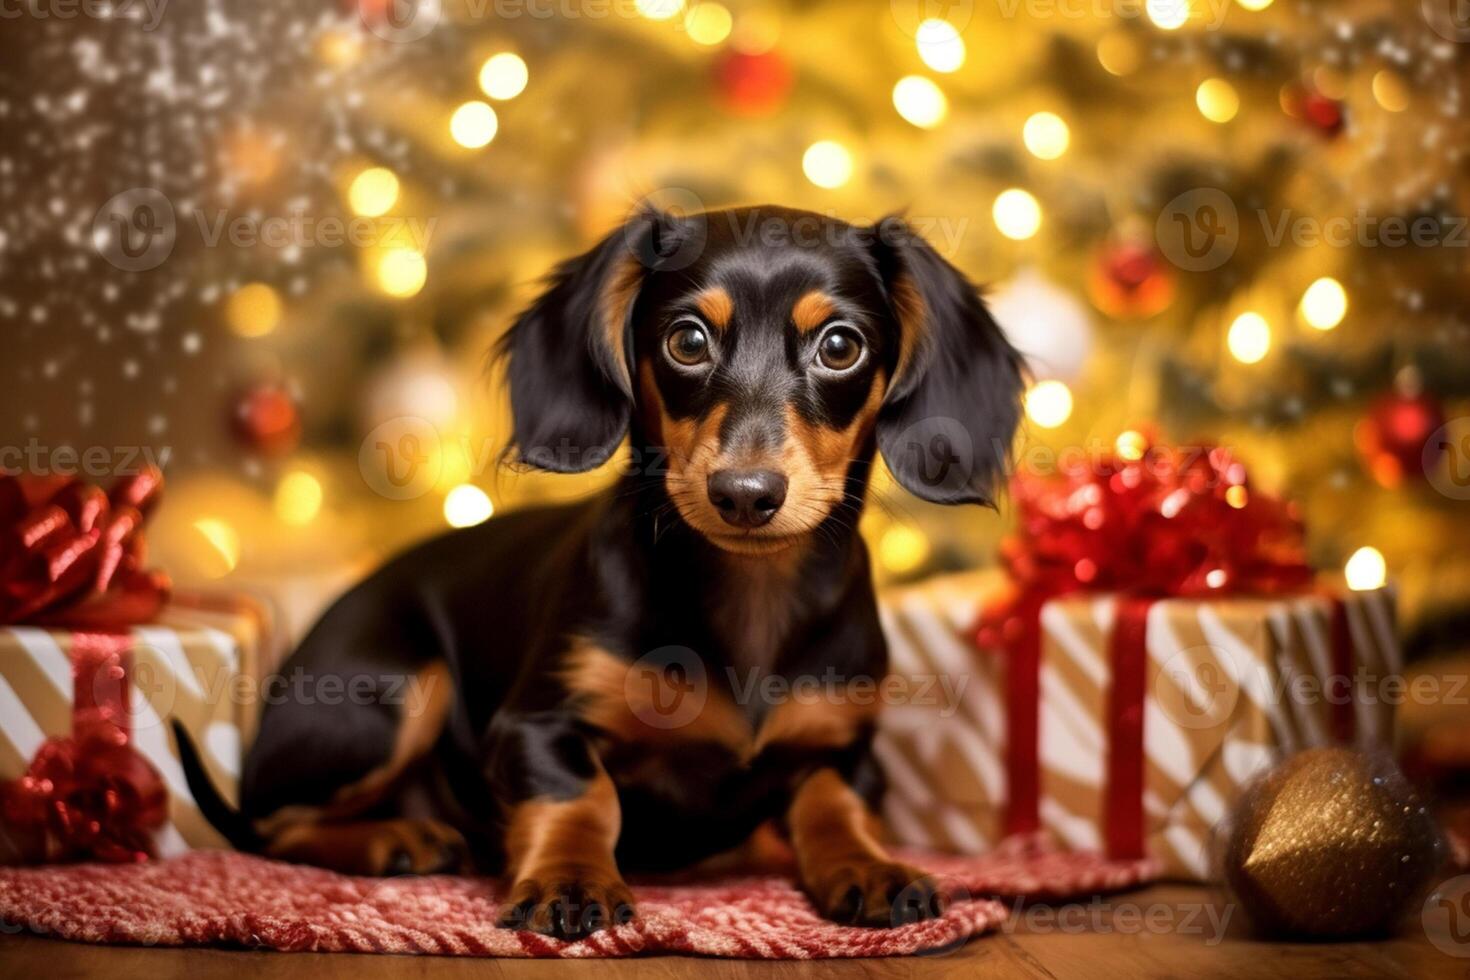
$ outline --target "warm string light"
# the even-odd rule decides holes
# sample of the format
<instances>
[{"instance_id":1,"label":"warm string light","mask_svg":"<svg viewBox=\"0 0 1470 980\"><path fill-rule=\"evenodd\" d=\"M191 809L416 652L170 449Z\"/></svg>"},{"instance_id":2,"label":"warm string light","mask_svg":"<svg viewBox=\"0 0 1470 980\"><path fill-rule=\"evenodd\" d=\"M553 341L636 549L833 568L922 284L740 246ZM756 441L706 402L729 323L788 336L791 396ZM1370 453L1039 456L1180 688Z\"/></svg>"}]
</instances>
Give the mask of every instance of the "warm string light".
<instances>
[{"instance_id":1,"label":"warm string light","mask_svg":"<svg viewBox=\"0 0 1470 980\"><path fill-rule=\"evenodd\" d=\"M494 506L488 495L480 488L472 484L465 483L452 488L445 497L443 508L444 518L450 526L460 528L474 526L487 520L494 514Z\"/></svg>"},{"instance_id":2,"label":"warm string light","mask_svg":"<svg viewBox=\"0 0 1470 980\"><path fill-rule=\"evenodd\" d=\"M400 193L400 183L393 171L383 167L370 167L359 173L350 184L348 192L348 203L355 214L365 217L379 217L388 212L397 201Z\"/></svg>"},{"instance_id":3,"label":"warm string light","mask_svg":"<svg viewBox=\"0 0 1470 980\"><path fill-rule=\"evenodd\" d=\"M1382 588L1387 582L1387 568L1385 558L1379 550L1369 545L1358 549L1353 553L1344 566L1344 572L1348 588L1354 591L1366 591Z\"/></svg>"},{"instance_id":4,"label":"warm string light","mask_svg":"<svg viewBox=\"0 0 1470 980\"><path fill-rule=\"evenodd\" d=\"M319 514L323 500L323 488L318 479L306 471L296 470L284 475L278 484L274 495L273 504L277 515L284 523L295 526L306 526Z\"/></svg>"},{"instance_id":5,"label":"warm string light","mask_svg":"<svg viewBox=\"0 0 1470 980\"><path fill-rule=\"evenodd\" d=\"M376 271L379 286L386 294L399 298L407 298L415 295L424 287L427 277L427 265L423 254L412 248L400 247L387 250L378 260Z\"/></svg>"},{"instance_id":6,"label":"warm string light","mask_svg":"<svg viewBox=\"0 0 1470 980\"><path fill-rule=\"evenodd\" d=\"M820 188L833 189L843 186L851 179L854 169L854 162L851 152L839 142L832 140L821 140L810 145L804 153L802 163L804 173L811 182Z\"/></svg>"},{"instance_id":7,"label":"warm string light","mask_svg":"<svg viewBox=\"0 0 1470 980\"><path fill-rule=\"evenodd\" d=\"M943 73L951 73L963 66L966 58L965 44L958 30L950 22L940 19L926 19L919 24L915 33L916 46L921 59L932 70Z\"/></svg>"},{"instance_id":8,"label":"warm string light","mask_svg":"<svg viewBox=\"0 0 1470 980\"><path fill-rule=\"evenodd\" d=\"M997 195L992 210L993 218L997 227L1003 235L1014 240L1030 239L1039 230L1042 220L1040 205L1034 196L1023 189L1010 188Z\"/></svg>"},{"instance_id":9,"label":"warm string light","mask_svg":"<svg viewBox=\"0 0 1470 980\"><path fill-rule=\"evenodd\" d=\"M450 120L450 132L456 143L468 149L477 149L488 145L494 138L498 130L498 118L493 108L486 103L479 101L471 101L463 104L454 112Z\"/></svg>"},{"instance_id":10,"label":"warm string light","mask_svg":"<svg viewBox=\"0 0 1470 980\"><path fill-rule=\"evenodd\" d=\"M501 101L513 99L524 91L529 81L529 70L525 61L517 54L510 52L501 52L490 57L482 66L478 79L481 90L489 97Z\"/></svg>"},{"instance_id":11,"label":"warm string light","mask_svg":"<svg viewBox=\"0 0 1470 980\"><path fill-rule=\"evenodd\" d=\"M1033 385L1026 393L1024 401L1026 414L1031 421L1044 428L1057 428L1066 422L1073 412L1073 396L1066 384L1057 380L1045 380Z\"/></svg>"},{"instance_id":12,"label":"warm string light","mask_svg":"<svg viewBox=\"0 0 1470 980\"><path fill-rule=\"evenodd\" d=\"M1115 451L1121 459L1132 462L1142 459L1148 448L1148 440L1142 433L1135 430L1126 430L1118 435L1114 445Z\"/></svg>"},{"instance_id":13,"label":"warm string light","mask_svg":"<svg viewBox=\"0 0 1470 980\"><path fill-rule=\"evenodd\" d=\"M648 20L663 21L671 19L679 14L684 8L685 4L684 0L634 0L635 9Z\"/></svg>"},{"instance_id":14,"label":"warm string light","mask_svg":"<svg viewBox=\"0 0 1470 980\"><path fill-rule=\"evenodd\" d=\"M1342 322L1346 315L1349 303L1345 289L1337 280L1330 277L1323 277L1312 283L1305 291L1299 305L1299 312L1303 321L1315 329L1325 331L1332 330Z\"/></svg>"},{"instance_id":15,"label":"warm string light","mask_svg":"<svg viewBox=\"0 0 1470 980\"><path fill-rule=\"evenodd\" d=\"M942 90L931 80L922 76L912 75L899 80L893 89L892 96L893 103L900 116L917 127L928 129L938 126L948 113L948 101Z\"/></svg>"},{"instance_id":16,"label":"warm string light","mask_svg":"<svg viewBox=\"0 0 1470 980\"><path fill-rule=\"evenodd\" d=\"M1191 14L1190 0L1146 0L1145 11L1150 21L1163 30L1175 30L1186 24Z\"/></svg>"},{"instance_id":17,"label":"warm string light","mask_svg":"<svg viewBox=\"0 0 1470 980\"><path fill-rule=\"evenodd\" d=\"M1202 115L1210 121L1223 124L1233 119L1238 112L1240 105L1238 93L1230 83L1221 78L1211 78L1201 82L1196 91L1196 103Z\"/></svg>"},{"instance_id":18,"label":"warm string light","mask_svg":"<svg viewBox=\"0 0 1470 980\"><path fill-rule=\"evenodd\" d=\"M274 331L279 324L283 311L283 303L276 290L264 283L249 283L237 289L226 302L225 318L231 330L240 337L254 338L264 336Z\"/></svg>"},{"instance_id":19,"label":"warm string light","mask_svg":"<svg viewBox=\"0 0 1470 980\"><path fill-rule=\"evenodd\" d=\"M1043 111L1035 113L1027 119L1023 127L1023 140L1028 150L1039 159L1052 160L1059 158L1066 152L1070 143L1070 131L1065 121L1055 113Z\"/></svg>"},{"instance_id":20,"label":"warm string light","mask_svg":"<svg viewBox=\"0 0 1470 980\"><path fill-rule=\"evenodd\" d=\"M1271 330L1269 322L1259 313L1248 311L1240 314L1232 323L1227 333L1227 345L1231 355L1241 362L1247 364L1255 364L1265 358L1271 346Z\"/></svg>"},{"instance_id":21,"label":"warm string light","mask_svg":"<svg viewBox=\"0 0 1470 980\"><path fill-rule=\"evenodd\" d=\"M713 46L720 44L730 37L733 29L733 17L729 9L720 3L712 2L700 2L693 6L685 16L684 27L691 40L700 45Z\"/></svg>"}]
</instances>

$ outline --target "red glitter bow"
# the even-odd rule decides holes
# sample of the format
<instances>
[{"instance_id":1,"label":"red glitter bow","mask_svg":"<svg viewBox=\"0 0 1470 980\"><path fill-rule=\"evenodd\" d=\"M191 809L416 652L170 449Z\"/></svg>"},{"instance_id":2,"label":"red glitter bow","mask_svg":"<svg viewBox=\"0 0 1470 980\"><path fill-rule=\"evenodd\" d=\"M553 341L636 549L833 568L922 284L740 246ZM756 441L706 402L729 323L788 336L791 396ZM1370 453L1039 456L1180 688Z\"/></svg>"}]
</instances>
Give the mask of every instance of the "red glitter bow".
<instances>
[{"instance_id":1,"label":"red glitter bow","mask_svg":"<svg viewBox=\"0 0 1470 980\"><path fill-rule=\"evenodd\" d=\"M129 626L155 618L167 601L170 583L162 573L144 569L143 522L162 491L162 474L152 468L118 482L109 493L79 481L0 475L0 624L44 625L70 629L74 695L71 735L47 738L22 777L0 787L0 808L11 830L46 860L94 859L115 862L143 860L152 854L152 832L166 820L168 797L159 775L131 744L128 702Z\"/></svg>"},{"instance_id":2,"label":"red glitter bow","mask_svg":"<svg viewBox=\"0 0 1470 980\"><path fill-rule=\"evenodd\" d=\"M1007 653L1009 832L1026 834L1039 828L1038 716L1042 605L1056 597L1081 590L1123 594L1110 642L1113 672L1108 705L1108 846L1113 856L1135 856L1142 852L1142 728L1145 666L1144 635L1147 609L1157 598L1292 593L1309 586L1313 574L1305 559L1304 534L1296 507L1250 489L1244 465L1220 446L1191 449L1141 446L1136 460L1107 455L1052 478L1021 474L1012 483L1012 496L1019 513L1019 533L1002 544L1002 557L1013 582L1013 591L983 611L975 631L980 647Z\"/></svg>"}]
</instances>

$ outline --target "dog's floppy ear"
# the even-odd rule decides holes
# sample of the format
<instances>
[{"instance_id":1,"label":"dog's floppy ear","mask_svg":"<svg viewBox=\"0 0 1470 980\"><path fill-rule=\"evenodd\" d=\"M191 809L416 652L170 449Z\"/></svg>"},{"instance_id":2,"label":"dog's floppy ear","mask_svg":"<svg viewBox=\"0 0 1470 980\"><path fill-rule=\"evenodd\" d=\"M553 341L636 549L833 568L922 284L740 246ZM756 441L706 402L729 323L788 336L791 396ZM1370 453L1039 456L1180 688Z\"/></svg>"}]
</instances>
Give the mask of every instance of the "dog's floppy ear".
<instances>
[{"instance_id":1,"label":"dog's floppy ear","mask_svg":"<svg viewBox=\"0 0 1470 980\"><path fill-rule=\"evenodd\" d=\"M1021 360L983 304L977 288L902 219L890 216L875 226L875 256L900 333L897 364L878 417L877 442L887 466L900 484L920 498L941 503L979 503L992 506L997 484L1004 474L1019 415L1023 386Z\"/></svg>"},{"instance_id":2,"label":"dog's floppy ear","mask_svg":"<svg viewBox=\"0 0 1470 980\"><path fill-rule=\"evenodd\" d=\"M513 418L512 452L516 461L553 472L581 472L605 463L616 450L628 428L632 401L631 315L646 274L655 266L673 228L671 219L652 210L643 210L584 254L563 263L552 272L542 294L519 316L499 345L498 354L508 360L507 374Z\"/></svg>"}]
</instances>

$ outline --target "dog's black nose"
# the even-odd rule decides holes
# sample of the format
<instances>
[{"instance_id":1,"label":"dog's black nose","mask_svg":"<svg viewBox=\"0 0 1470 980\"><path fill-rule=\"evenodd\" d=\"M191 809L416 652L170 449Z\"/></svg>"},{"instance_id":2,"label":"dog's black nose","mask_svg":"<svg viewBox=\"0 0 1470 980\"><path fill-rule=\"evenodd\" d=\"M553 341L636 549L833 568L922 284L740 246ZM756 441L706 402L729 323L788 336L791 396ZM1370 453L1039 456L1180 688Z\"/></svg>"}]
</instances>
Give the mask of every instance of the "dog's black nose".
<instances>
[{"instance_id":1,"label":"dog's black nose","mask_svg":"<svg viewBox=\"0 0 1470 980\"><path fill-rule=\"evenodd\" d=\"M725 469L709 475L707 487L709 499L719 511L724 522L737 527L754 528L768 523L784 503L787 491L787 479L781 474L768 470L741 470Z\"/></svg>"}]
</instances>

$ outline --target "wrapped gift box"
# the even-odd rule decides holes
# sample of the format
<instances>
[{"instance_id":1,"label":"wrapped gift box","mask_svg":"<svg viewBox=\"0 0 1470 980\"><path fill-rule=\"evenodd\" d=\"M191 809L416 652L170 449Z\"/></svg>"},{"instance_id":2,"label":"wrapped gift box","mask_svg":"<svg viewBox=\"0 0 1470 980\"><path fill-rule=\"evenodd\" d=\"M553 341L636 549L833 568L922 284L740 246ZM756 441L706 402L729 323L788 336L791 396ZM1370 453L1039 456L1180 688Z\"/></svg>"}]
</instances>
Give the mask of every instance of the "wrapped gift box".
<instances>
[{"instance_id":1,"label":"wrapped gift box","mask_svg":"<svg viewBox=\"0 0 1470 980\"><path fill-rule=\"evenodd\" d=\"M1122 598L1111 594L1061 596L1043 605L1035 703L1029 707L1035 734L1034 775L1028 777L1035 825L1073 849L1110 850L1110 821L1124 820L1133 806L1146 853L1161 860L1169 876L1197 880L1209 878L1210 834L1249 780L1281 755L1301 747L1349 740L1360 745L1391 744L1400 665L1391 591L1341 592L1326 589L1276 598L1160 599L1143 611L1146 656L1139 679L1140 725L1130 726L1138 751L1133 802L1118 795L1114 756L1127 756L1127 746L1118 746L1110 646ZM1007 587L1001 575L980 573L950 577L888 593L881 604L893 671L915 678L949 675L953 703L887 706L882 716L875 749L890 781L884 812L891 830L904 844L972 852L987 849L1012 830L1030 828L1012 807L1013 763L1009 750L1017 709L1005 651L977 649L974 628L978 609Z\"/></svg>"},{"instance_id":2,"label":"wrapped gift box","mask_svg":"<svg viewBox=\"0 0 1470 980\"><path fill-rule=\"evenodd\" d=\"M152 852L163 857L191 848L227 846L198 811L178 761L169 721L177 719L193 737L212 780L233 803L237 797L242 752L252 736L258 711L258 679L276 639L272 617L263 602L241 596L210 596L185 593L175 596L155 622L106 632L101 638L120 654L117 669L125 673L125 716L130 745L158 774L167 793L167 818L152 832ZM0 784L11 785L26 775L45 744L70 737L80 714L113 679L88 675L77 658L83 647L95 648L98 634L58 628L0 626ZM0 860L34 859L21 832L5 834L11 853L0 843Z\"/></svg>"}]
</instances>

